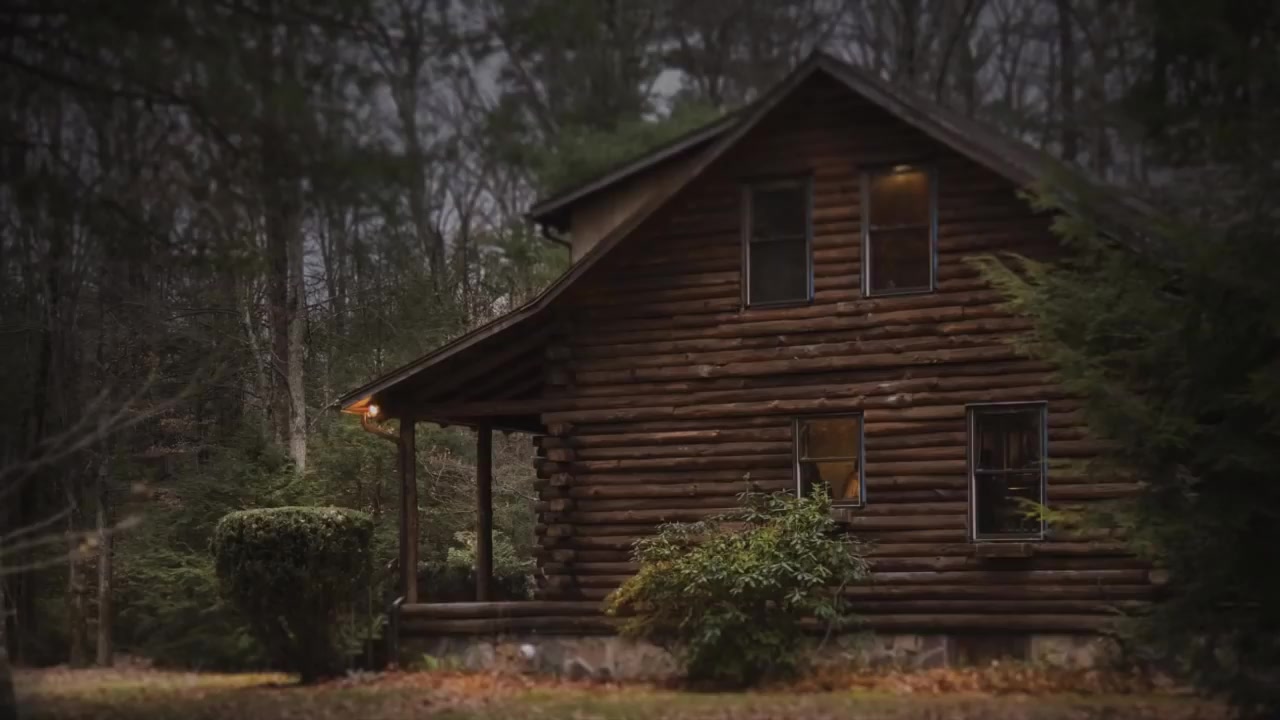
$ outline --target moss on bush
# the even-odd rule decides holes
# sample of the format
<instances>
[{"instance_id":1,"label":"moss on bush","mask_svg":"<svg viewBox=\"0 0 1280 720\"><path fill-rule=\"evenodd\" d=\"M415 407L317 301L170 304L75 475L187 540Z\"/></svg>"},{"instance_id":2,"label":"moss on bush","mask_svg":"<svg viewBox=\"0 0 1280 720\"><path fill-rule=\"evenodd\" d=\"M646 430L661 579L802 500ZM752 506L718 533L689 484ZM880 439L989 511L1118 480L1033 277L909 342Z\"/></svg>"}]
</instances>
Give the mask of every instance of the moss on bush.
<instances>
[{"instance_id":1,"label":"moss on bush","mask_svg":"<svg viewBox=\"0 0 1280 720\"><path fill-rule=\"evenodd\" d=\"M287 507L234 512L222 518L216 526L211 546L222 593L245 615L255 636L281 665L298 672L306 683L342 670L341 622L354 606L370 570L369 546L373 530L372 518L362 513L338 508Z\"/></svg>"}]
</instances>

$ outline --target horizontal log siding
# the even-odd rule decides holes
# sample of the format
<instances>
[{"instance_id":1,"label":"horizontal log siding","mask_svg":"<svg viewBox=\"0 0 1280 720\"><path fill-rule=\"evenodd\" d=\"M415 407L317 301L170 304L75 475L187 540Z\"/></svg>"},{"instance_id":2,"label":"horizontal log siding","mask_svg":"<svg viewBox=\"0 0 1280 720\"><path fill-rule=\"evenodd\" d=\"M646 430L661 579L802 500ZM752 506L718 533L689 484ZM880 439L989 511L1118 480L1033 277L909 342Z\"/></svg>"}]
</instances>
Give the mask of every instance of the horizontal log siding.
<instances>
[{"instance_id":1,"label":"horizontal log siding","mask_svg":"<svg viewBox=\"0 0 1280 720\"><path fill-rule=\"evenodd\" d=\"M1006 250L1044 258L1056 251L1047 220L1033 215L1008 182L922 136L827 81L817 78L647 222L571 294L563 334L548 351L549 363L563 381L543 419L550 433L540 439L539 545L543 578L539 596L552 600L599 600L635 571L630 546L665 522L692 520L733 508L741 491L793 489L791 418L813 412L864 411L867 506L850 512L849 531L871 541L874 581L845 591L874 627L1090 630L1119 609L1131 610L1152 597L1147 568L1104 532L1057 533L1026 558L980 559L967 539L966 403L1048 400L1050 457L1087 460L1101 447L1083 427L1079 404L1056 383L1049 365L1020 353L1010 341L1031 326L1011 313L966 260L974 254ZM939 177L938 292L864 300L860 293L861 216L860 163L914 161L933 162ZM799 307L746 309L741 308L740 181L745 178L805 172L813 176L815 300ZM1083 502L1132 494L1134 485L1054 469L1050 475L1050 503Z\"/></svg>"}]
</instances>

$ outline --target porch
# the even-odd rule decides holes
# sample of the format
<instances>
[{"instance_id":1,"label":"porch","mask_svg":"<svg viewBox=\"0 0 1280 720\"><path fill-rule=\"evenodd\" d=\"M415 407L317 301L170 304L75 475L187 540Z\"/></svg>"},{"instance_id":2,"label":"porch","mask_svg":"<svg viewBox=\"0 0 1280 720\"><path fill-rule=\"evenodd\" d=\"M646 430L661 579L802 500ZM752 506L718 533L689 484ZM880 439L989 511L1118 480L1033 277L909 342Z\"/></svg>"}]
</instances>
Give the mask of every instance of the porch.
<instances>
[{"instance_id":1,"label":"porch","mask_svg":"<svg viewBox=\"0 0 1280 720\"><path fill-rule=\"evenodd\" d=\"M563 375L554 350L557 325L527 306L474 331L425 356L347 394L337 402L342 412L359 415L363 429L394 443L397 463L399 549L396 562L397 586L392 622L397 635L421 637L433 634L500 633L540 630L567 633L606 632L613 626L605 621L598 602L492 602L503 597L495 586L493 569L494 503L494 432L545 434L542 416ZM475 457L474 502L475 557L473 602L419 602L426 590L419 583L423 506L418 477L418 426L422 423L468 428L473 432ZM539 464L536 459L531 448L530 464Z\"/></svg>"}]
</instances>

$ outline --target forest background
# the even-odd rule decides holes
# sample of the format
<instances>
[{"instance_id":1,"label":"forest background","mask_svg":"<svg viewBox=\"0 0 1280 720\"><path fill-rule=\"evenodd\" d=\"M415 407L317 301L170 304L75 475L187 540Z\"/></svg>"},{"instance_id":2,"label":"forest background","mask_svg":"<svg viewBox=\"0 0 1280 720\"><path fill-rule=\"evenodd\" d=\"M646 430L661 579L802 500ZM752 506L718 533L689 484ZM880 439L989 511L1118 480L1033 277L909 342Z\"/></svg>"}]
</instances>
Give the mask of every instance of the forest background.
<instances>
[{"instance_id":1,"label":"forest background","mask_svg":"<svg viewBox=\"0 0 1280 720\"><path fill-rule=\"evenodd\" d=\"M19 663L108 663L121 650L165 664L236 669L261 663L260 649L219 597L207 544L213 524L231 510L289 504L333 504L367 511L376 519L381 557L394 557L396 491L392 448L331 409L337 395L529 300L568 265L567 249L548 240L521 215L535 200L752 100L814 49L823 48L902 88L985 121L1101 178L1152 197L1186 217L1204 219L1222 167L1257 155L1250 130L1274 112L1278 10L1266 1L1164 3L1153 0L794 0L788 1L452 0L164 0L146 4L9 2L0 19L0 393L0 638ZM473 456L466 429L432 429L418 440L423 559L445 564L473 522ZM495 513L507 557L518 566L533 555L532 449L527 437L507 436L497 442Z\"/></svg>"}]
</instances>

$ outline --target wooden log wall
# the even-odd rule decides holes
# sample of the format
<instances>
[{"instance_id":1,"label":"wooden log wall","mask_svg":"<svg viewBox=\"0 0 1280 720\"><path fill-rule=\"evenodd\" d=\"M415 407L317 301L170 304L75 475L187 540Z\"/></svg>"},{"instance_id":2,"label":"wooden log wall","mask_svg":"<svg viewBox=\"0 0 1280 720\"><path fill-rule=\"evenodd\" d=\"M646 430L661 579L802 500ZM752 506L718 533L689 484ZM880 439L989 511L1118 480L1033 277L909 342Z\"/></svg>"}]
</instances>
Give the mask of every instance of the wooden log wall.
<instances>
[{"instance_id":1,"label":"wooden log wall","mask_svg":"<svg viewBox=\"0 0 1280 720\"><path fill-rule=\"evenodd\" d=\"M967 534L966 403L1047 400L1051 459L1087 459L1100 448L1082 424L1081 405L1056 383L1051 366L1021 354L1010 341L1030 325L1011 313L965 258L981 253L1011 251L1042 258L1058 252L1045 218L1033 215L1010 182L915 131L825 77L811 79L696 181L645 223L571 293L545 360L555 410L542 415L547 434L539 438L541 598L553 600L600 600L635 570L629 547L665 522L694 520L732 508L740 491L794 489L791 428L795 415L841 411L864 412L866 506L849 512L849 531L873 543L874 582L845 590L874 628L1085 631L1152 598L1149 570L1107 532L1060 532L1030 547L1030 557L980 558ZM865 299L860 294L860 164L930 162L938 169L938 288L935 293ZM780 309L741 308L740 188L743 179L787 174L813 175L815 299L811 304ZM1048 500L1056 505L1123 496L1135 489L1126 483L1055 470L1050 471Z\"/></svg>"}]
</instances>

